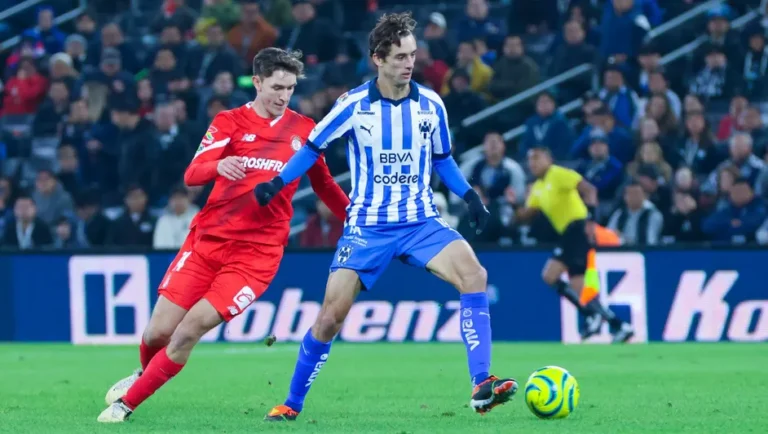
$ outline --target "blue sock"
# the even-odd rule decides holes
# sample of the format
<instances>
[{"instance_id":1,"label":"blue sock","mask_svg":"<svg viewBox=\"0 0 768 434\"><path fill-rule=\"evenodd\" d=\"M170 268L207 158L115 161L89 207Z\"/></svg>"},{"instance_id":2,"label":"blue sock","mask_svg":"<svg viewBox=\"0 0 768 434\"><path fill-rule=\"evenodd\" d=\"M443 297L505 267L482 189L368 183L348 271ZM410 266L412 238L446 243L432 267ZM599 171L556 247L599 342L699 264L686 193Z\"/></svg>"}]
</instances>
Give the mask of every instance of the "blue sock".
<instances>
[{"instance_id":1,"label":"blue sock","mask_svg":"<svg viewBox=\"0 0 768 434\"><path fill-rule=\"evenodd\" d=\"M476 385L485 380L489 375L491 359L491 329L488 298L486 292L465 294L460 295L461 313L461 320L460 324L462 337L467 349L468 365L472 383Z\"/></svg>"},{"instance_id":2,"label":"blue sock","mask_svg":"<svg viewBox=\"0 0 768 434\"><path fill-rule=\"evenodd\" d=\"M311 329L307 331L300 347L298 357L290 386L290 390L285 405L298 412L302 411L305 397L308 392L311 385L318 375L320 370L327 360L331 346L331 342L325 343L319 341L312 337Z\"/></svg>"}]
</instances>

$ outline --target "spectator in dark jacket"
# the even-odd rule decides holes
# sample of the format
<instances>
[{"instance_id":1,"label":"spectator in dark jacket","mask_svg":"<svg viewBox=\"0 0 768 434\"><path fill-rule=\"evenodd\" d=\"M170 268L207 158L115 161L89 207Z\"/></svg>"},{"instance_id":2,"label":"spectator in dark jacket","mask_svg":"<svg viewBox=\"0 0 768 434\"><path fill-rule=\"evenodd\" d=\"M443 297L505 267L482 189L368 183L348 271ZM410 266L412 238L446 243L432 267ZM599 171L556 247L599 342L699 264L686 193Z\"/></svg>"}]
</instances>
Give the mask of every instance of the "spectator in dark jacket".
<instances>
[{"instance_id":1,"label":"spectator in dark jacket","mask_svg":"<svg viewBox=\"0 0 768 434\"><path fill-rule=\"evenodd\" d=\"M101 211L99 200L99 192L96 190L83 190L76 200L76 217L74 220L73 231L74 237L78 239L78 243L87 246L104 246L109 235L111 222L104 215Z\"/></svg>"},{"instance_id":2,"label":"spectator in dark jacket","mask_svg":"<svg viewBox=\"0 0 768 434\"><path fill-rule=\"evenodd\" d=\"M726 157L725 153L717 146L704 114L700 112L688 112L685 118L685 129L684 136L674 152L665 153L665 157L673 168L684 166L690 167L696 177L700 179L709 175Z\"/></svg>"},{"instance_id":3,"label":"spectator in dark jacket","mask_svg":"<svg viewBox=\"0 0 768 434\"><path fill-rule=\"evenodd\" d=\"M66 35L54 25L53 21L54 17L54 10L49 6L43 6L38 9L37 22L37 26L32 30L38 39L43 42L46 52L50 54L56 53L63 51Z\"/></svg>"},{"instance_id":4,"label":"spectator in dark jacket","mask_svg":"<svg viewBox=\"0 0 768 434\"><path fill-rule=\"evenodd\" d=\"M197 11L185 4L185 0L167 0L164 1L158 14L152 21L150 27L153 32L159 33L166 24L170 22L177 23L184 35L189 33L193 28L198 17Z\"/></svg>"},{"instance_id":5,"label":"spectator in dark jacket","mask_svg":"<svg viewBox=\"0 0 768 434\"><path fill-rule=\"evenodd\" d=\"M87 247L87 245L82 243L73 233L73 225L69 218L65 217L60 217L55 223L54 227L53 246L58 249L79 249Z\"/></svg>"},{"instance_id":6,"label":"spectator in dark jacket","mask_svg":"<svg viewBox=\"0 0 768 434\"><path fill-rule=\"evenodd\" d=\"M638 96L633 90L627 87L624 72L621 68L610 64L605 70L603 76L603 87L599 93L600 99L604 102L614 115L619 124L626 128L631 128L638 106Z\"/></svg>"},{"instance_id":7,"label":"spectator in dark jacket","mask_svg":"<svg viewBox=\"0 0 768 434\"><path fill-rule=\"evenodd\" d=\"M85 73L82 77L81 83L94 82L105 84L109 89L109 95L119 95L124 97L136 95L136 89L134 79L132 75L128 70L124 68L124 60L120 51L114 48L105 48L100 57L99 69Z\"/></svg>"},{"instance_id":8,"label":"spectator in dark jacket","mask_svg":"<svg viewBox=\"0 0 768 434\"><path fill-rule=\"evenodd\" d=\"M92 40L87 57L89 63L94 67L100 65L105 54L112 56L113 51L108 51L109 47L118 51L122 68L133 75L142 69L142 65L138 59L136 49L126 42L122 31L117 23L107 23L101 30L101 38Z\"/></svg>"},{"instance_id":9,"label":"spectator in dark jacket","mask_svg":"<svg viewBox=\"0 0 768 434\"><path fill-rule=\"evenodd\" d=\"M706 237L701 228L702 221L704 214L691 194L683 191L675 191L673 198L673 206L667 217L665 217L665 221L662 240L664 244L683 243L696 243L705 241Z\"/></svg>"},{"instance_id":10,"label":"spectator in dark jacket","mask_svg":"<svg viewBox=\"0 0 768 434\"><path fill-rule=\"evenodd\" d=\"M510 35L505 40L503 50L503 56L496 61L494 68L493 77L490 82L489 91L493 98L497 100L502 100L521 92L537 84L540 79L539 69L535 62L529 57L525 55L525 50L520 36L514 35Z\"/></svg>"},{"instance_id":11,"label":"spectator in dark jacket","mask_svg":"<svg viewBox=\"0 0 768 434\"><path fill-rule=\"evenodd\" d=\"M768 47L766 47L766 36L762 33L758 32L749 35L748 48L744 61L743 79L745 84L744 91L747 95L754 99L765 99L768 95L768 84L766 84L768 68Z\"/></svg>"},{"instance_id":12,"label":"spectator in dark jacket","mask_svg":"<svg viewBox=\"0 0 768 434\"><path fill-rule=\"evenodd\" d=\"M458 125L467 117L474 114L486 107L485 99L480 94L470 90L470 76L464 69L454 71L449 83L450 92L443 99L448 116L452 123Z\"/></svg>"},{"instance_id":13,"label":"spectator in dark jacket","mask_svg":"<svg viewBox=\"0 0 768 434\"><path fill-rule=\"evenodd\" d=\"M424 38L429 46L429 50L433 58L444 62L451 67L455 61L455 49L451 50L451 46L446 37L447 22L443 14L439 12L432 12L429 17L428 22L424 29Z\"/></svg>"},{"instance_id":14,"label":"spectator in dark jacket","mask_svg":"<svg viewBox=\"0 0 768 434\"><path fill-rule=\"evenodd\" d=\"M175 110L171 104L162 104L156 108L154 121L157 133L157 159L154 168L154 191L149 194L155 204L157 200L164 202L163 198L171 191L172 187L179 183L183 180L183 174L195 151L194 147L199 138L193 138L190 131L184 129L176 121Z\"/></svg>"},{"instance_id":15,"label":"spectator in dark jacket","mask_svg":"<svg viewBox=\"0 0 768 434\"><path fill-rule=\"evenodd\" d=\"M124 213L116 220L111 225L108 244L119 246L136 246L151 247L153 242L153 236L156 220L149 212L147 205L147 196L143 189L137 185L131 185L126 190Z\"/></svg>"},{"instance_id":16,"label":"spectator in dark jacket","mask_svg":"<svg viewBox=\"0 0 768 434\"><path fill-rule=\"evenodd\" d=\"M743 51L739 39L738 31L731 29L730 19L733 18L733 12L729 6L725 4L721 4L712 8L708 13L706 42L697 49L692 57L694 70L698 72L704 65L704 60L709 49L713 46L720 48L727 58L730 65L738 65L742 64L743 56Z\"/></svg>"},{"instance_id":17,"label":"spectator in dark jacket","mask_svg":"<svg viewBox=\"0 0 768 434\"><path fill-rule=\"evenodd\" d=\"M37 137L55 136L59 135L62 125L63 120L70 108L70 93L65 82L61 79L52 81L48 91L48 97L43 103L38 110L33 121L32 127L33 135Z\"/></svg>"},{"instance_id":18,"label":"spectator in dark jacket","mask_svg":"<svg viewBox=\"0 0 768 434\"><path fill-rule=\"evenodd\" d=\"M569 152L575 138L574 132L565 116L557 110L556 103L553 95L545 92L539 95L536 101L536 113L525 122L525 132L519 145L518 154L520 160L524 159L528 149L538 146L545 146L550 149L553 158L557 161L567 160Z\"/></svg>"},{"instance_id":19,"label":"spectator in dark jacket","mask_svg":"<svg viewBox=\"0 0 768 434\"><path fill-rule=\"evenodd\" d=\"M523 199L525 188L525 174L520 164L505 155L506 147L502 136L497 132L487 132L483 144L484 158L476 162L470 170L469 181L473 187L481 192L484 198L491 202L503 199L506 189L512 187L514 195L519 202Z\"/></svg>"},{"instance_id":20,"label":"spectator in dark jacket","mask_svg":"<svg viewBox=\"0 0 768 434\"><path fill-rule=\"evenodd\" d=\"M619 233L624 245L655 245L659 243L664 219L662 213L655 207L651 201L647 200L647 196L641 184L634 179L624 187L624 205L612 214L606 227Z\"/></svg>"},{"instance_id":21,"label":"spectator in dark jacket","mask_svg":"<svg viewBox=\"0 0 768 434\"><path fill-rule=\"evenodd\" d=\"M70 217L74 211L74 204L71 196L58 181L53 172L48 169L38 171L35 183L36 188L32 196L36 205L36 215L51 228L61 216Z\"/></svg>"},{"instance_id":22,"label":"spectator in dark jacket","mask_svg":"<svg viewBox=\"0 0 768 434\"><path fill-rule=\"evenodd\" d=\"M592 113L594 125L587 125L582 132L581 136L577 138L569 154L570 158L575 159L587 158L588 154L588 149L593 134L602 134L607 135L611 155L615 157L624 164L632 160L635 154L635 148L631 136L627 130L617 125L613 114L606 107L602 106Z\"/></svg>"},{"instance_id":23,"label":"spectator in dark jacket","mask_svg":"<svg viewBox=\"0 0 768 434\"><path fill-rule=\"evenodd\" d=\"M70 196L76 197L85 186L83 181L76 149L72 145L66 144L59 147L57 152L58 166L57 176L61 185Z\"/></svg>"},{"instance_id":24,"label":"spectator in dark jacket","mask_svg":"<svg viewBox=\"0 0 768 434\"><path fill-rule=\"evenodd\" d=\"M716 170L712 172L703 186L702 190L709 193L716 191L717 181L717 175L720 168L732 165L739 169L740 178L748 179L753 190L756 188L758 178L766 166L762 160L753 154L753 143L752 138L749 134L743 133L737 133L729 140L729 150L730 158L720 164Z\"/></svg>"},{"instance_id":25,"label":"spectator in dark jacket","mask_svg":"<svg viewBox=\"0 0 768 434\"><path fill-rule=\"evenodd\" d=\"M555 51L550 68L550 75L555 76L581 65L595 63L597 56L596 48L584 41L586 33L583 27L583 24L575 20L570 20L564 26L564 39L565 43L558 46ZM575 78L559 85L559 90L562 96L562 101L569 101L578 97L591 88L591 78L587 73L584 76Z\"/></svg>"},{"instance_id":26,"label":"spectator in dark jacket","mask_svg":"<svg viewBox=\"0 0 768 434\"><path fill-rule=\"evenodd\" d=\"M470 41L477 38L485 39L490 49L501 49L506 33L506 27L505 22L501 19L489 16L489 6L487 0L467 0L466 15L459 22L457 31L459 41Z\"/></svg>"},{"instance_id":27,"label":"spectator in dark jacket","mask_svg":"<svg viewBox=\"0 0 768 434\"><path fill-rule=\"evenodd\" d=\"M328 20L316 16L315 4L308 0L294 0L292 12L296 24L289 28L282 29L276 45L290 50L295 49L302 51L304 61L309 65L333 61L339 54L343 54L342 39L336 27Z\"/></svg>"},{"instance_id":28,"label":"spectator in dark jacket","mask_svg":"<svg viewBox=\"0 0 768 434\"><path fill-rule=\"evenodd\" d=\"M616 196L617 190L621 185L624 179L624 167L622 163L611 155L607 141L607 136L603 135L595 135L591 140L589 147L590 160L583 160L579 165L577 171L593 185L598 189L598 200L609 202L614 200Z\"/></svg>"},{"instance_id":29,"label":"spectator in dark jacket","mask_svg":"<svg viewBox=\"0 0 768 434\"><path fill-rule=\"evenodd\" d=\"M730 205L716 212L704 220L702 227L703 231L715 242L742 244L755 241L755 233L768 216L765 203L753 193L750 180L743 178L739 178L730 189Z\"/></svg>"},{"instance_id":30,"label":"spectator in dark jacket","mask_svg":"<svg viewBox=\"0 0 768 434\"><path fill-rule=\"evenodd\" d=\"M193 76L194 81L197 86L204 86L211 85L217 75L221 72L229 72L232 76L236 77L240 76L243 70L241 60L234 51L226 42L225 35L221 25L217 23L214 23L207 28L206 32L208 41L207 45L200 47L195 54L190 60L190 70L196 72Z\"/></svg>"},{"instance_id":31,"label":"spectator in dark jacket","mask_svg":"<svg viewBox=\"0 0 768 434\"><path fill-rule=\"evenodd\" d=\"M308 218L306 224L306 228L302 233L300 239L300 247L332 247L336 245L343 232L344 227L344 223L337 218L321 200L316 201L317 212Z\"/></svg>"},{"instance_id":32,"label":"spectator in dark jacket","mask_svg":"<svg viewBox=\"0 0 768 434\"><path fill-rule=\"evenodd\" d=\"M603 59L613 58L616 63L623 63L636 56L646 34L650 29L650 23L643 13L641 0L612 0L605 3L601 24L601 37L600 54Z\"/></svg>"},{"instance_id":33,"label":"spectator in dark jacket","mask_svg":"<svg viewBox=\"0 0 768 434\"><path fill-rule=\"evenodd\" d=\"M48 225L41 219L37 215L37 209L34 201L30 196L24 195L20 195L16 200L14 207L14 218L5 225L4 232L2 239L2 245L6 247L17 248L22 250L49 246L54 242Z\"/></svg>"},{"instance_id":34,"label":"spectator in dark jacket","mask_svg":"<svg viewBox=\"0 0 768 434\"><path fill-rule=\"evenodd\" d=\"M723 48L716 45L710 45L706 52L705 65L690 82L689 91L706 101L727 101L740 90L741 72L736 64L731 63L726 56Z\"/></svg>"},{"instance_id":35,"label":"spectator in dark jacket","mask_svg":"<svg viewBox=\"0 0 768 434\"><path fill-rule=\"evenodd\" d=\"M144 191L153 191L156 182L154 178L160 146L157 137L157 130L151 122L140 117L137 110L137 104L134 99L115 102L111 114L113 123L118 127L119 131L116 141L116 147L120 153L118 170L122 186L133 185L141 185Z\"/></svg>"}]
</instances>

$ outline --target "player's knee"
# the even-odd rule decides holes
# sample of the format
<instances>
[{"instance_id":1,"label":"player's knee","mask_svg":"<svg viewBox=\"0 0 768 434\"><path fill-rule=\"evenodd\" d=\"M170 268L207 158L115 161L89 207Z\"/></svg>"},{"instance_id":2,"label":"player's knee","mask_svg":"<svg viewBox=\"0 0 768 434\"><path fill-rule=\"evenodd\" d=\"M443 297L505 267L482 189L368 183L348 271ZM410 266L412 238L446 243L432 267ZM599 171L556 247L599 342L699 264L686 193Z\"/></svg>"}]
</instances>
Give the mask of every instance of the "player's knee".
<instances>
[{"instance_id":1,"label":"player's knee","mask_svg":"<svg viewBox=\"0 0 768 434\"><path fill-rule=\"evenodd\" d=\"M143 337L144 341L147 346L155 348L167 346L169 342L174 330L169 327L150 327L145 330Z\"/></svg>"},{"instance_id":2,"label":"player's knee","mask_svg":"<svg viewBox=\"0 0 768 434\"><path fill-rule=\"evenodd\" d=\"M197 324L193 322L187 322L179 325L171 336L169 345L169 348L178 349L191 349L199 340L205 332L205 330Z\"/></svg>"},{"instance_id":3,"label":"player's knee","mask_svg":"<svg viewBox=\"0 0 768 434\"><path fill-rule=\"evenodd\" d=\"M478 263L475 266L463 273L459 280L459 290L463 293L468 293L485 292L487 285L487 270Z\"/></svg>"},{"instance_id":4,"label":"player's knee","mask_svg":"<svg viewBox=\"0 0 768 434\"><path fill-rule=\"evenodd\" d=\"M315 328L315 337L324 342L331 340L340 330L343 324L344 320L342 316L337 314L331 309L323 309L316 319Z\"/></svg>"}]
</instances>

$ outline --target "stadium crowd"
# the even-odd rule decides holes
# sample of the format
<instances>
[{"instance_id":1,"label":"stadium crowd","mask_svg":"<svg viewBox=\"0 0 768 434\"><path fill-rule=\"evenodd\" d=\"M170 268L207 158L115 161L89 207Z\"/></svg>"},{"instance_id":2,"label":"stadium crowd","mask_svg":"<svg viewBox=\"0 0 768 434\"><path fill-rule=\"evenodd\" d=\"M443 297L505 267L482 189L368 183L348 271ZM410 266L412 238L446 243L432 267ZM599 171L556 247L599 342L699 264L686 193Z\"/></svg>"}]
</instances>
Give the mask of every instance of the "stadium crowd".
<instances>
[{"instance_id":1,"label":"stadium crowd","mask_svg":"<svg viewBox=\"0 0 768 434\"><path fill-rule=\"evenodd\" d=\"M344 0L168 0L161 2L89 2L93 6L61 29L52 23L57 9L47 5L36 10L35 24L10 30L21 35L18 45L3 53L0 122L0 247L15 249L132 246L175 249L181 246L193 216L204 203L210 188L187 188L179 183L210 121L218 112L244 104L255 96L248 69L255 52L270 46L301 50L308 74L298 87L291 107L318 122L340 95L373 76L375 70L367 55L366 30L383 11L408 8L420 22L415 80L442 93L454 134L456 156L481 143L482 155L462 160L462 168L493 214L490 226L479 236L471 235L460 199L451 197L435 176L435 200L445 219L473 242L519 245L546 243L556 235L544 218L522 225L514 222L514 210L524 203L531 180L525 165L527 149L547 146L558 163L574 168L598 188L600 203L595 218L631 245L695 242L768 244L768 80L768 1L734 0L711 8L700 20L692 20L672 38L648 39L649 30L701 4L701 0L506 0L443 0L439 10L428 1ZM293 225L306 224L292 242L305 247L334 247L344 225L321 202L299 199ZM568 81L482 123L462 129L461 120L585 62L597 65L597 83L587 75ZM661 58L701 34L705 40L687 57L665 70ZM347 172L345 146L335 145L325 155L334 175ZM571 119L558 110L560 104L582 97L581 115ZM519 140L506 142L501 134L523 123L526 131ZM753 9L759 16L735 30L730 22ZM139 23L123 17L136 15L135 4L147 6Z\"/></svg>"}]
</instances>

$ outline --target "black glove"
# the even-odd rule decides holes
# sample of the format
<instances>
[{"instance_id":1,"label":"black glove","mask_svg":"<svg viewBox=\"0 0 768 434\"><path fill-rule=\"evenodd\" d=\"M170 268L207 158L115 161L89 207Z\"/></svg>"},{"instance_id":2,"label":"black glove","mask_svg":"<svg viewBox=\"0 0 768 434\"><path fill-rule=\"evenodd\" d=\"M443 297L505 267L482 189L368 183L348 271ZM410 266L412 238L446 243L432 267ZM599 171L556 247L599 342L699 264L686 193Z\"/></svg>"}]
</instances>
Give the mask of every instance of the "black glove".
<instances>
[{"instance_id":1,"label":"black glove","mask_svg":"<svg viewBox=\"0 0 768 434\"><path fill-rule=\"evenodd\" d=\"M476 229L476 233L480 234L485 227L490 217L490 213L482 202L481 198L474 189L469 189L463 198L468 205L470 217L470 226Z\"/></svg>"},{"instance_id":2,"label":"black glove","mask_svg":"<svg viewBox=\"0 0 768 434\"><path fill-rule=\"evenodd\" d=\"M278 177L273 178L271 181L264 183L258 184L255 189L255 195L258 203L262 206L267 206L272 199L281 191L285 184L282 178Z\"/></svg>"}]
</instances>

